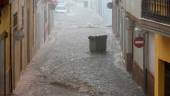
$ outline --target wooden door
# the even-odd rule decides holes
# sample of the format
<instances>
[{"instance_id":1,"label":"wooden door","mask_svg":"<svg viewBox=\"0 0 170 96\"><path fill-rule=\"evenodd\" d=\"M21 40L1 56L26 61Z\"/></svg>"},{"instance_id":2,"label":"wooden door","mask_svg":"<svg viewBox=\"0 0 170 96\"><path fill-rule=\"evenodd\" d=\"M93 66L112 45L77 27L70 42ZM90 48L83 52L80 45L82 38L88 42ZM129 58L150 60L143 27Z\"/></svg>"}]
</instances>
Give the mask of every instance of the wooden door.
<instances>
[{"instance_id":1,"label":"wooden door","mask_svg":"<svg viewBox=\"0 0 170 96\"><path fill-rule=\"evenodd\" d=\"M6 62L10 59L8 58L9 56L9 49L8 51L9 47L8 45L10 41L8 41L9 37L8 39L8 33L6 32L4 32L0 34L0 96L8 96L9 93L10 95L11 89L11 85L10 81L11 83L10 77L12 76L10 75L11 73L10 67L9 64L10 66L9 62Z\"/></svg>"},{"instance_id":2,"label":"wooden door","mask_svg":"<svg viewBox=\"0 0 170 96\"><path fill-rule=\"evenodd\" d=\"M20 39L20 35L19 37L20 34L18 28L18 13L16 12L17 13L13 14L12 18L13 22L11 23L13 24L12 29L11 38L12 42L11 40L12 45L11 43L12 51L12 81L13 89L15 88L16 84L18 81L20 76L21 70L22 56L21 58L22 54L21 56L22 52L22 46L21 42L22 43Z\"/></svg>"},{"instance_id":3,"label":"wooden door","mask_svg":"<svg viewBox=\"0 0 170 96\"><path fill-rule=\"evenodd\" d=\"M30 20L29 14L30 16L29 11L30 13L29 8L27 8L27 62L29 63L31 59L30 51L31 53L30 48L31 50L30 43L30 22L29 24Z\"/></svg>"},{"instance_id":4,"label":"wooden door","mask_svg":"<svg viewBox=\"0 0 170 96\"><path fill-rule=\"evenodd\" d=\"M164 84L165 88L165 96L170 96L170 63L166 63L165 66L165 84L164 82L165 86Z\"/></svg>"},{"instance_id":5,"label":"wooden door","mask_svg":"<svg viewBox=\"0 0 170 96\"><path fill-rule=\"evenodd\" d=\"M11 92L12 91L11 88L11 57L10 59L11 54L10 47L11 49L10 44L10 5L7 5L4 9L4 11L2 15L3 18L1 23L0 26L0 96L8 96Z\"/></svg>"},{"instance_id":6,"label":"wooden door","mask_svg":"<svg viewBox=\"0 0 170 96\"><path fill-rule=\"evenodd\" d=\"M0 96L5 96L5 68L6 70L5 63L5 40L2 32L0 35Z\"/></svg>"}]
</instances>

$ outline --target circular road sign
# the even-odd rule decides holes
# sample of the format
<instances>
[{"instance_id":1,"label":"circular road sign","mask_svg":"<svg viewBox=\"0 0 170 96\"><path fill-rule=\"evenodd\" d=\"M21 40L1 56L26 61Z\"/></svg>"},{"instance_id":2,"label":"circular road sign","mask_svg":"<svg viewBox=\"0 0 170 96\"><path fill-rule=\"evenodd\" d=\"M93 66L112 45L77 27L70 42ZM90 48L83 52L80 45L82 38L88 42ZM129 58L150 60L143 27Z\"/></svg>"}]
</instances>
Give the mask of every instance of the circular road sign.
<instances>
[{"instance_id":1,"label":"circular road sign","mask_svg":"<svg viewBox=\"0 0 170 96\"><path fill-rule=\"evenodd\" d=\"M134 39L134 43L135 47L140 48L144 47L144 42L145 44L144 39L143 37L137 37Z\"/></svg>"}]
</instances>

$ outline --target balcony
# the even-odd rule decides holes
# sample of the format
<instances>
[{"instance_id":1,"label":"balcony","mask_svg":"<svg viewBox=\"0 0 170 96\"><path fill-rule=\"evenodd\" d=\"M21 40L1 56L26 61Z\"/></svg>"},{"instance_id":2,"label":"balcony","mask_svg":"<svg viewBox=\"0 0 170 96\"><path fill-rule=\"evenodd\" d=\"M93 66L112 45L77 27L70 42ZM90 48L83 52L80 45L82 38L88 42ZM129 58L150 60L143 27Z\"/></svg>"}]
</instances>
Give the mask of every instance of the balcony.
<instances>
[{"instance_id":1,"label":"balcony","mask_svg":"<svg viewBox=\"0 0 170 96\"><path fill-rule=\"evenodd\" d=\"M2 7L10 2L8 1L10 0L0 0L0 7Z\"/></svg>"},{"instance_id":2,"label":"balcony","mask_svg":"<svg viewBox=\"0 0 170 96\"><path fill-rule=\"evenodd\" d=\"M142 0L142 17L144 18L153 20L158 22L170 24L170 0Z\"/></svg>"}]
</instances>

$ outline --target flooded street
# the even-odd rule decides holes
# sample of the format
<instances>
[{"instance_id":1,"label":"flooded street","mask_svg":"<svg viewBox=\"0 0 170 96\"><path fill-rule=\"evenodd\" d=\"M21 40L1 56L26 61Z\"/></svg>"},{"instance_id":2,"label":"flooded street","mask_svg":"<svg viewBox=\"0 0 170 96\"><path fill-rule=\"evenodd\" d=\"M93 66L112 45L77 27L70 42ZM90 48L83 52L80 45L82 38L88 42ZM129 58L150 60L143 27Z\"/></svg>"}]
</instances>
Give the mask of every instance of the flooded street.
<instances>
[{"instance_id":1,"label":"flooded street","mask_svg":"<svg viewBox=\"0 0 170 96\"><path fill-rule=\"evenodd\" d=\"M54 18L54 25L51 33L50 38L37 54L32 61L30 65L26 69L23 73L16 89L13 96L144 96L141 88L137 86L137 85L126 72L123 66L120 46L118 41L115 37L112 31L112 28L104 26L102 18L96 13L89 9L84 8L80 6L74 2L68 1L66 9L69 10L65 13L61 13L53 12ZM108 37L107 48L107 52L99 54L90 53L89 48L89 42L88 37L94 35L107 35Z\"/></svg>"}]
</instances>

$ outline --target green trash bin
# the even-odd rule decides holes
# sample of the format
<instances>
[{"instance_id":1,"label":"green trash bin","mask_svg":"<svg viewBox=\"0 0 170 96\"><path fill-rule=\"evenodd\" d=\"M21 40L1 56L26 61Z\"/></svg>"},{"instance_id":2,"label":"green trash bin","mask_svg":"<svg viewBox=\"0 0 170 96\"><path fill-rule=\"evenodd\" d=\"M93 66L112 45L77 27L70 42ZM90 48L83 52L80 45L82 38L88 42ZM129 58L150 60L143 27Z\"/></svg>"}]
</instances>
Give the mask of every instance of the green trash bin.
<instances>
[{"instance_id":1,"label":"green trash bin","mask_svg":"<svg viewBox=\"0 0 170 96\"><path fill-rule=\"evenodd\" d=\"M91 52L106 52L107 46L107 35L101 35L99 36L89 36L89 48Z\"/></svg>"}]
</instances>

